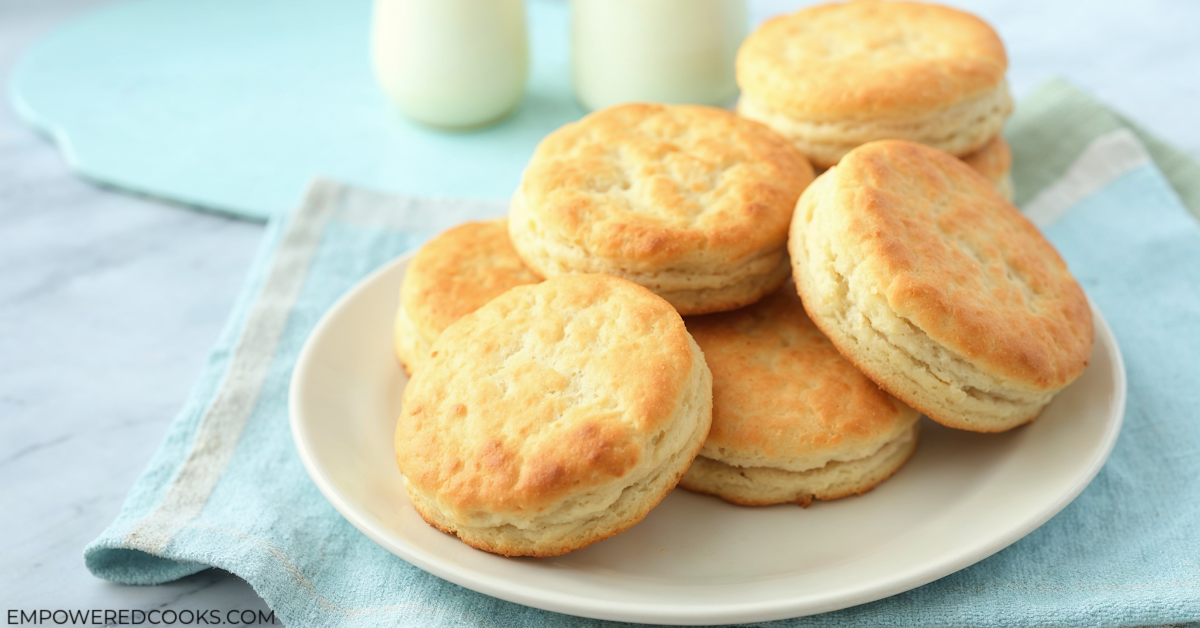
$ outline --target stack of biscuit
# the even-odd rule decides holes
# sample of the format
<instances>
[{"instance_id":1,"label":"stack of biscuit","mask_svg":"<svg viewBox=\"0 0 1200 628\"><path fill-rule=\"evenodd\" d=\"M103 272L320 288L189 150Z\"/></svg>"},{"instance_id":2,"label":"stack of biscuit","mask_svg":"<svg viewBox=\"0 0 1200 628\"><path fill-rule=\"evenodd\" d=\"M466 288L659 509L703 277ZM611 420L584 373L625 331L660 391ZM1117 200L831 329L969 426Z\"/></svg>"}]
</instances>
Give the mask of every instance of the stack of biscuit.
<instances>
[{"instance_id":1,"label":"stack of biscuit","mask_svg":"<svg viewBox=\"0 0 1200 628\"><path fill-rule=\"evenodd\" d=\"M479 549L511 556L555 556L584 547L635 525L676 485L746 507L831 500L869 491L898 471L917 449L921 414L952 428L998 432L1029 422L1087 366L1093 328L1087 299L1049 242L1009 203L1004 185L1011 156L998 131L1010 109L1003 47L989 26L967 14L934 5L864 1L815 8L769 22L747 40L737 65L744 92L737 114L705 106L630 104L599 111L548 135L533 154L505 220L463 225L434 238L410 262L401 291L394 341L397 355L410 376L395 434L396 458L413 505L425 521Z\"/></svg>"},{"instance_id":2,"label":"stack of biscuit","mask_svg":"<svg viewBox=\"0 0 1200 628\"><path fill-rule=\"evenodd\" d=\"M1011 200L1010 151L999 131L1013 108L1006 81L1007 59L1003 44L993 29L979 18L956 9L924 3L860 0L820 5L770 20L746 39L736 60L737 80L742 92L737 111L744 117L762 122L794 143L820 169L830 168L856 146L880 139L902 139L929 145L967 160Z\"/></svg>"}]
</instances>

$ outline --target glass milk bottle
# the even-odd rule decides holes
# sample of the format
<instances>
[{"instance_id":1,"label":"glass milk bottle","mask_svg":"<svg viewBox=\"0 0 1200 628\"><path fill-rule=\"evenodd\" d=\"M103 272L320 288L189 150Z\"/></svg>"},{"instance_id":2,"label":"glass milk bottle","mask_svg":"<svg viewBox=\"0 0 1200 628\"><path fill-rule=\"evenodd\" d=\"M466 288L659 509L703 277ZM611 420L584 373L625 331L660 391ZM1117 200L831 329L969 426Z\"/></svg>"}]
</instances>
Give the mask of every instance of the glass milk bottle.
<instances>
[{"instance_id":1,"label":"glass milk bottle","mask_svg":"<svg viewBox=\"0 0 1200 628\"><path fill-rule=\"evenodd\" d=\"M488 123L503 117L516 108L523 94L528 70L528 48L523 0L375 0L372 22L372 58L376 78L388 97L405 114L423 124L444 127L469 127Z\"/></svg>"},{"instance_id":2,"label":"glass milk bottle","mask_svg":"<svg viewBox=\"0 0 1200 628\"><path fill-rule=\"evenodd\" d=\"M731 104L737 93L734 71L734 62L738 48L746 33L748 20L746 0L572 0L572 68L576 97L585 108L593 110L624 102L639 101L700 104L723 106Z\"/></svg>"}]
</instances>

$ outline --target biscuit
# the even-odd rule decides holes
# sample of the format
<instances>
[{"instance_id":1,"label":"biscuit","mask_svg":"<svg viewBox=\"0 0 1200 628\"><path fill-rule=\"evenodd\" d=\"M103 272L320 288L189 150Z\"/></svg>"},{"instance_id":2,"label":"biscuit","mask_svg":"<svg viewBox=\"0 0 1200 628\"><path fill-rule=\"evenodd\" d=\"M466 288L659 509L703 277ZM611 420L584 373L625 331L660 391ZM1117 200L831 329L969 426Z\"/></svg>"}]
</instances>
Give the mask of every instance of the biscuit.
<instances>
[{"instance_id":1,"label":"biscuit","mask_svg":"<svg viewBox=\"0 0 1200 628\"><path fill-rule=\"evenodd\" d=\"M687 315L734 309L752 303L779 286L789 274L785 240L792 206L813 177L810 163L786 141L763 126L717 108L682 105L632 104L602 110L552 132L538 147L511 202L509 226L513 244L527 266L542 277L576 273L602 273L623 277L650 289Z\"/></svg>"},{"instance_id":2,"label":"biscuit","mask_svg":"<svg viewBox=\"0 0 1200 628\"><path fill-rule=\"evenodd\" d=\"M981 432L1003 431L1035 419L1054 394L1079 376L1088 363L1093 337L1092 317L1086 297L1049 241L978 173L945 152L910 142L887 140L861 146L816 180L798 202L789 242L795 280L806 311L844 356L894 396L946 426Z\"/></svg>"},{"instance_id":3,"label":"biscuit","mask_svg":"<svg viewBox=\"0 0 1200 628\"><path fill-rule=\"evenodd\" d=\"M505 219L483 222L469 222L453 228L432 239L420 249L408 266L400 292L400 303L394 323L394 341L396 355L410 376L418 369L428 354L433 342L447 326L514 286L539 282L539 278L524 266L510 243Z\"/></svg>"},{"instance_id":4,"label":"biscuit","mask_svg":"<svg viewBox=\"0 0 1200 628\"><path fill-rule=\"evenodd\" d=\"M450 325L434 343L430 356L407 385L395 435L396 457L414 507L427 522L477 548L504 555L558 556L614 535L637 523L677 484L703 443L711 423L712 379L702 353L669 303L630 281L603 275L570 275L512 289Z\"/></svg>"},{"instance_id":5,"label":"biscuit","mask_svg":"<svg viewBox=\"0 0 1200 628\"><path fill-rule=\"evenodd\" d=\"M689 318L686 325L703 351L713 375L713 417L708 439L679 485L689 490L714 495L734 504L756 506L793 502L807 506L813 498L827 500L868 492L904 464L916 448L920 414L882 390L843 357L806 315L799 297L790 283L750 307L725 313Z\"/></svg>"},{"instance_id":6,"label":"biscuit","mask_svg":"<svg viewBox=\"0 0 1200 628\"><path fill-rule=\"evenodd\" d=\"M980 150L961 158L966 163L989 180L1006 200L1012 201L1014 193L1011 175L1012 158L1011 149L1001 134L997 136Z\"/></svg>"},{"instance_id":7,"label":"biscuit","mask_svg":"<svg viewBox=\"0 0 1200 628\"><path fill-rule=\"evenodd\" d=\"M769 20L745 40L736 59L737 81L743 92L737 108L740 115L762 122L789 139L819 168L830 167L855 146L878 139L902 139L924 143L962 157L978 150L999 133L1012 105L1005 79L1007 59L1003 44L993 29L977 17L951 8L924 3L864 1L820 5Z\"/></svg>"}]
</instances>

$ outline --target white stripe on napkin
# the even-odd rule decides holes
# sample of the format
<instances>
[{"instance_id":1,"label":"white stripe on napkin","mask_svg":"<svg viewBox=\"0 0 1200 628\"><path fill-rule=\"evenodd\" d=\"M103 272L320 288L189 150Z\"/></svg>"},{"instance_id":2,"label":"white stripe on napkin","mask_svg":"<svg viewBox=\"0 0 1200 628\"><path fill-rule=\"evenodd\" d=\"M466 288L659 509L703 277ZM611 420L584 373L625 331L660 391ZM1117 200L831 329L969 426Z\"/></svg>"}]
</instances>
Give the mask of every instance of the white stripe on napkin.
<instances>
[{"instance_id":1,"label":"white stripe on napkin","mask_svg":"<svg viewBox=\"0 0 1200 628\"><path fill-rule=\"evenodd\" d=\"M1080 155L1058 181L1043 190L1022 208L1023 213L1037 226L1043 228L1055 223L1073 206L1102 189L1123 175L1149 162L1151 158L1135 135L1128 129L1122 128L1098 137L1088 144Z\"/></svg>"},{"instance_id":2,"label":"white stripe on napkin","mask_svg":"<svg viewBox=\"0 0 1200 628\"><path fill-rule=\"evenodd\" d=\"M339 200L336 219L339 223L354 224L385 230L436 233L465 221L504 217L508 212L508 202L501 200L487 200L399 196L344 186L329 180L330 185L342 186L343 194Z\"/></svg>"},{"instance_id":3,"label":"white stripe on napkin","mask_svg":"<svg viewBox=\"0 0 1200 628\"><path fill-rule=\"evenodd\" d=\"M246 325L234 350L225 376L200 422L191 450L175 476L165 498L151 514L131 525L125 536L126 546L154 554L161 552L187 522L195 518L205 506L225 468L233 456L244 428L254 410L291 310L301 291L329 215L337 204L340 188L331 182L317 181L310 189L305 205L294 213L281 237L276 256L263 283L262 290L246 319Z\"/></svg>"}]
</instances>

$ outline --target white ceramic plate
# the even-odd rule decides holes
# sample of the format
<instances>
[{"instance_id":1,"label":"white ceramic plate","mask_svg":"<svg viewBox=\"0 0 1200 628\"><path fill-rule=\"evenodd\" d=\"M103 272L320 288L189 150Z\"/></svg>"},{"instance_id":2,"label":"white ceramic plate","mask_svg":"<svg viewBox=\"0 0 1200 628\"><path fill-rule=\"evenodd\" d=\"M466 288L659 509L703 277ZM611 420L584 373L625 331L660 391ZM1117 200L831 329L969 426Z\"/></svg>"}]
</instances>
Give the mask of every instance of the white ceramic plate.
<instances>
[{"instance_id":1,"label":"white ceramic plate","mask_svg":"<svg viewBox=\"0 0 1200 628\"><path fill-rule=\"evenodd\" d=\"M291 428L300 455L315 484L343 516L375 542L407 561L446 580L495 597L556 612L610 620L675 624L708 624L765 621L831 611L883 598L921 585L971 565L1009 545L1041 525L1073 500L1099 471L1116 441L1124 413L1126 382L1120 353L1109 327L1093 305L1097 339L1089 368L1030 425L996 436L950 430L926 420L915 457L897 474L868 495L800 507L743 508L681 490L672 493L640 523L618 536L556 559L506 558L476 550L425 524L409 503L393 455L393 432L406 379L393 354L391 339L399 287L410 257L405 255L376 272L343 297L320 321L300 354L290 389Z\"/></svg>"}]
</instances>

